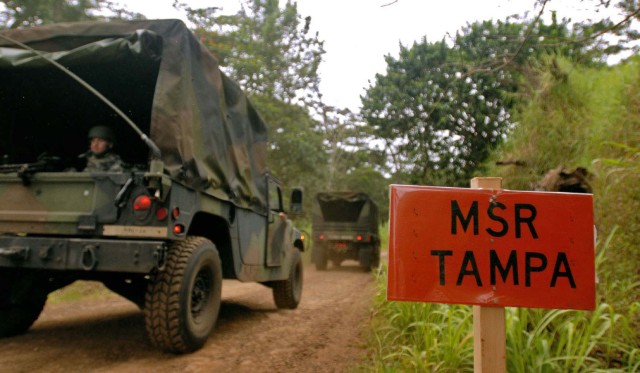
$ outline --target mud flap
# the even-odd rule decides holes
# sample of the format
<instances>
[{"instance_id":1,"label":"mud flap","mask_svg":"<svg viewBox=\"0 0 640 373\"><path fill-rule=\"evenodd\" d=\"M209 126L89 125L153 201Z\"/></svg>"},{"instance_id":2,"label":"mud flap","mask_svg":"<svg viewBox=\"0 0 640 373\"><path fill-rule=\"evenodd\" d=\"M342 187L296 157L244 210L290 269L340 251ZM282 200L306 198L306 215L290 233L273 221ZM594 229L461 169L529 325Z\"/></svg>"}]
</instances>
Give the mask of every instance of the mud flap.
<instances>
[{"instance_id":1,"label":"mud flap","mask_svg":"<svg viewBox=\"0 0 640 373\"><path fill-rule=\"evenodd\" d=\"M358 259L360 266L364 267L368 267L367 268L372 266L374 262L373 254L374 254L373 248L370 246L364 246L366 247L361 247L358 252Z\"/></svg>"}]
</instances>

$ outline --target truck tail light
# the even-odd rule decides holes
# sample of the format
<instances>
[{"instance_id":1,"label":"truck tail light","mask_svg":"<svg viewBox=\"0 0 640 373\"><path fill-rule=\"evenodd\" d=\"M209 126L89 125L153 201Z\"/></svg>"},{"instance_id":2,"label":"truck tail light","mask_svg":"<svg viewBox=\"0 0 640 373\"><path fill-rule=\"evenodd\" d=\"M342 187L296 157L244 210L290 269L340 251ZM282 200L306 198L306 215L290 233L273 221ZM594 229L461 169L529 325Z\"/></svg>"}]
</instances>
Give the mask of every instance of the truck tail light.
<instances>
[{"instance_id":1,"label":"truck tail light","mask_svg":"<svg viewBox=\"0 0 640 373\"><path fill-rule=\"evenodd\" d=\"M159 221L165 221L168 215L168 209L165 207L161 207L156 210L156 219Z\"/></svg>"},{"instance_id":2,"label":"truck tail light","mask_svg":"<svg viewBox=\"0 0 640 373\"><path fill-rule=\"evenodd\" d=\"M133 210L133 214L138 220L143 221L147 219L151 213L153 206L153 201L151 197L145 194L141 194L136 197L133 202L132 208Z\"/></svg>"},{"instance_id":3,"label":"truck tail light","mask_svg":"<svg viewBox=\"0 0 640 373\"><path fill-rule=\"evenodd\" d=\"M152 201L150 197L146 195L139 195L139 196L135 198L133 205L133 210L136 211L146 211L150 210L152 205Z\"/></svg>"},{"instance_id":4,"label":"truck tail light","mask_svg":"<svg viewBox=\"0 0 640 373\"><path fill-rule=\"evenodd\" d=\"M363 236L361 235L357 235L356 238L357 241L361 241L363 240Z\"/></svg>"}]
</instances>

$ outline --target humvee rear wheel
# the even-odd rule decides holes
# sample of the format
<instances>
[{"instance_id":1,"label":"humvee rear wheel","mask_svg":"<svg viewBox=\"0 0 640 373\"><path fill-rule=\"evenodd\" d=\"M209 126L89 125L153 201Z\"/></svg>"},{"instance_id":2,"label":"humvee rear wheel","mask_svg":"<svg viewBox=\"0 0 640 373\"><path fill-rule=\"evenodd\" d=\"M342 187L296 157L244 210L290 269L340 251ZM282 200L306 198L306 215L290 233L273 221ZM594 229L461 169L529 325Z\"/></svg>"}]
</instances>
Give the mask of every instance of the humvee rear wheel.
<instances>
[{"instance_id":1,"label":"humvee rear wheel","mask_svg":"<svg viewBox=\"0 0 640 373\"><path fill-rule=\"evenodd\" d=\"M296 309L301 299L303 280L303 270L302 259L299 251L295 250L293 263L290 270L289 277L285 280L273 282L273 295L276 306L280 309Z\"/></svg>"},{"instance_id":2,"label":"humvee rear wheel","mask_svg":"<svg viewBox=\"0 0 640 373\"><path fill-rule=\"evenodd\" d=\"M221 302L222 269L218 251L212 242L202 237L193 236L178 242L170 249L164 270L158 273L151 279L146 292L144 313L147 333L152 343L159 348L167 352L180 353L195 351L205 344L217 320Z\"/></svg>"},{"instance_id":3,"label":"humvee rear wheel","mask_svg":"<svg viewBox=\"0 0 640 373\"><path fill-rule=\"evenodd\" d=\"M26 332L36 320L42 311L46 302L48 294L42 287L39 280L33 276L16 274L9 274L2 272L0 276L0 337L7 337L21 334Z\"/></svg>"}]
</instances>

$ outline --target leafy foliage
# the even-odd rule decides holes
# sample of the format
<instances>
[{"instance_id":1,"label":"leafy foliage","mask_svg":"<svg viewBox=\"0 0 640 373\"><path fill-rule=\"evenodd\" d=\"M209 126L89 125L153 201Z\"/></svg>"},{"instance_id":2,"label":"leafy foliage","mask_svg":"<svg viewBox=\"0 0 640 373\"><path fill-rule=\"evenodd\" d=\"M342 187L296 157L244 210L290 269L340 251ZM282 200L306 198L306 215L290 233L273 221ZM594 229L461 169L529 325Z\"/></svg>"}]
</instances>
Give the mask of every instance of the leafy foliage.
<instances>
[{"instance_id":1,"label":"leafy foliage","mask_svg":"<svg viewBox=\"0 0 640 373\"><path fill-rule=\"evenodd\" d=\"M113 2L108 0L2 0L0 4L4 5L4 10L0 9L0 29L5 28L13 28L33 26L42 24L62 22L95 20L109 18L138 19L144 17L140 14L128 11L120 7Z\"/></svg>"},{"instance_id":2,"label":"leafy foliage","mask_svg":"<svg viewBox=\"0 0 640 373\"><path fill-rule=\"evenodd\" d=\"M193 9L185 5L181 5L187 12L189 20L196 25L195 31L203 43L219 57L220 63L233 78L247 91L253 94L261 94L273 97L287 103L310 103L317 99L319 79L317 72L324 51L322 42L318 39L318 35L309 36L311 17L307 17L303 20L298 13L295 2L287 1L282 9L278 0L245 0L240 11L234 15L217 16L218 8Z\"/></svg>"},{"instance_id":3,"label":"leafy foliage","mask_svg":"<svg viewBox=\"0 0 640 373\"><path fill-rule=\"evenodd\" d=\"M444 42L429 44L424 39L422 44L414 44L411 49L402 47L398 61L387 55L387 76L376 75L376 85L367 91L367 97L363 99L363 114L370 125L374 126L377 135L387 140L393 155L395 169L411 170L411 183L428 183L455 185L461 180L467 180L470 173L486 155L490 145L495 144L508 126L508 119L500 102L500 93L495 87L495 80L485 74L463 78L458 68L448 63L451 52Z\"/></svg>"},{"instance_id":4,"label":"leafy foliage","mask_svg":"<svg viewBox=\"0 0 640 373\"><path fill-rule=\"evenodd\" d=\"M386 55L387 67L386 75L377 74L375 83L369 87L363 100L363 116L374 129L377 136L385 140L395 170L407 173L409 183L459 186L467 184L470 177L479 170L482 163L513 127L511 116L514 93L523 88L519 83L529 73L531 64L548 54L569 55L575 60L590 64L599 64L602 54L583 43L544 43L558 38L565 39L572 35L567 26L567 21L559 22L554 18L549 26L540 20L518 23L509 21L479 22L469 25L456 35L453 46L449 46L445 41L430 43L424 38L410 47L401 46L398 59Z\"/></svg>"}]
</instances>

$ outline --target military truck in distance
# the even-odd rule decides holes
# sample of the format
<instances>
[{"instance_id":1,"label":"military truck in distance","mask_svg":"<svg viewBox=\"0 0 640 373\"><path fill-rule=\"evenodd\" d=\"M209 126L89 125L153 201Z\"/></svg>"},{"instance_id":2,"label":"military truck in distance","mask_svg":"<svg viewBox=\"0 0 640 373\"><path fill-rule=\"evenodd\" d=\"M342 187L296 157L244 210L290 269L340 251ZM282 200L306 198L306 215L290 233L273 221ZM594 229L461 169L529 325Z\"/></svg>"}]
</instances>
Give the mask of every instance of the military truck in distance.
<instances>
[{"instance_id":1,"label":"military truck in distance","mask_svg":"<svg viewBox=\"0 0 640 373\"><path fill-rule=\"evenodd\" d=\"M358 261L360 266L367 270L378 267L380 260L380 249L378 209L376 204L367 194L360 192L320 192L315 197L312 218L312 235L313 239L312 260L318 270L326 270L329 260L337 267L345 260L350 259Z\"/></svg>"},{"instance_id":2,"label":"military truck in distance","mask_svg":"<svg viewBox=\"0 0 640 373\"><path fill-rule=\"evenodd\" d=\"M108 288L136 303L143 310L147 333L152 343L164 351L183 353L202 348L215 325L221 303L222 278L261 283L270 288L277 308L295 309L301 300L303 272L301 252L304 248L300 234L284 211L282 186L266 171L267 127L237 84L221 73L216 60L181 21L174 20L69 23L0 32L0 276L0 338L25 333L41 313L49 293L78 280L100 281ZM116 135L115 148L127 165L124 172L84 172L77 155L87 150L87 132L96 124L111 127ZM300 212L302 193L296 190L290 209Z\"/></svg>"}]
</instances>

